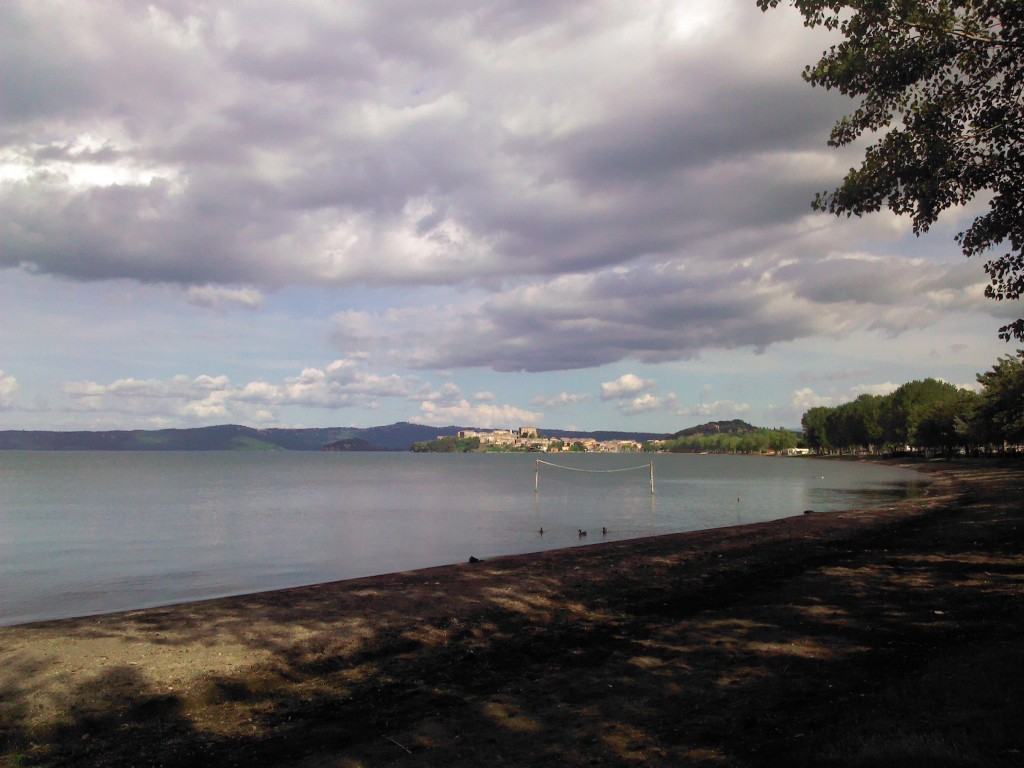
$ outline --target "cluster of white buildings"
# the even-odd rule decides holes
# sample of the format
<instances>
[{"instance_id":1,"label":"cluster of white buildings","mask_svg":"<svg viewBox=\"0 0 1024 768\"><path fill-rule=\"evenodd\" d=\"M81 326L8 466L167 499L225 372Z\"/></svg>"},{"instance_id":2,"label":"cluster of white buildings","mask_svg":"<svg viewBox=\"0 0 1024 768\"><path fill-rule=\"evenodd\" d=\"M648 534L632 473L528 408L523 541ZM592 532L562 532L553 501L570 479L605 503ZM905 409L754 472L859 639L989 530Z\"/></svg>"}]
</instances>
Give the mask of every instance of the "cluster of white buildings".
<instances>
[{"instance_id":1,"label":"cluster of white buildings","mask_svg":"<svg viewBox=\"0 0 1024 768\"><path fill-rule=\"evenodd\" d=\"M457 432L457 437L461 439L479 438L482 449L490 448L499 450L553 452L577 450L581 449L587 452L621 453L626 452L638 452L642 450L642 444L634 440L621 440L601 441L591 438L550 438L540 436L536 427L521 427L517 430L501 430L481 431L465 430Z\"/></svg>"}]
</instances>

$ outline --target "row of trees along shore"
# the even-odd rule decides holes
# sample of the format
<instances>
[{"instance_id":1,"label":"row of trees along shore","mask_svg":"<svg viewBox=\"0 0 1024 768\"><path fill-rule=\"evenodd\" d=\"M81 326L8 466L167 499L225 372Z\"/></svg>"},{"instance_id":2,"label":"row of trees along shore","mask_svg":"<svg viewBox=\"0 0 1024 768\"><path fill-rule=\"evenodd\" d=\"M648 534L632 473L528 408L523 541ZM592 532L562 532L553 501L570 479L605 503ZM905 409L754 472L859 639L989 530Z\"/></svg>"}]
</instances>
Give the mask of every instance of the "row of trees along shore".
<instances>
[{"instance_id":1,"label":"row of trees along shore","mask_svg":"<svg viewBox=\"0 0 1024 768\"><path fill-rule=\"evenodd\" d=\"M744 424L748 429L707 434L676 435L672 439L659 443L645 443L645 451L664 451L674 453L726 453L757 454L799 447L799 435L788 429L751 428Z\"/></svg>"},{"instance_id":2,"label":"row of trees along shore","mask_svg":"<svg viewBox=\"0 0 1024 768\"><path fill-rule=\"evenodd\" d=\"M980 391L967 390L932 378L906 383L887 396L863 394L853 401L834 407L812 407L802 416L803 440L807 447L820 453L862 452L871 454L917 452L947 455L962 454L1018 453L1024 445L1024 349L1015 355L1000 358L990 371L977 375Z\"/></svg>"}]
</instances>

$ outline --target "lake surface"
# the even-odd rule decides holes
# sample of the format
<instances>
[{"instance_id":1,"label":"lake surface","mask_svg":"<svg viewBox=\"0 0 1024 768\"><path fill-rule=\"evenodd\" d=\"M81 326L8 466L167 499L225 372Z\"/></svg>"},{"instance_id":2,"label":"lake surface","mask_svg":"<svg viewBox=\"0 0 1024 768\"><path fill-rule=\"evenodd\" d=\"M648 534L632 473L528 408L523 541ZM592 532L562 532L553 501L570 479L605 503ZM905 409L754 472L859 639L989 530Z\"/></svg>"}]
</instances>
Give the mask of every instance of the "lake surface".
<instances>
[{"instance_id":1,"label":"lake surface","mask_svg":"<svg viewBox=\"0 0 1024 768\"><path fill-rule=\"evenodd\" d=\"M408 453L0 452L0 625L102 613L288 587L466 561L471 555L483 558L775 519L802 513L806 509L828 511L885 502L920 493L927 482L914 472L866 464L794 458L669 455L412 454ZM540 465L538 493L534 493L538 457L571 469ZM654 464L655 494L651 496L649 461Z\"/></svg>"}]
</instances>

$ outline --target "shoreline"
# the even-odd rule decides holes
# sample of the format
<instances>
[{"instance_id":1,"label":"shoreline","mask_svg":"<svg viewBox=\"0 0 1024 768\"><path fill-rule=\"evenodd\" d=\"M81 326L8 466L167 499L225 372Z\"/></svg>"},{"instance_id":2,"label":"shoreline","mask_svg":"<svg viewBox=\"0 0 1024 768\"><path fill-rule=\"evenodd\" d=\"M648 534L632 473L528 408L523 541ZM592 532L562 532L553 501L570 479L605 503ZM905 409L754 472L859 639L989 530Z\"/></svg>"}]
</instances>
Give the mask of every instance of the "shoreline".
<instances>
[{"instance_id":1,"label":"shoreline","mask_svg":"<svg viewBox=\"0 0 1024 768\"><path fill-rule=\"evenodd\" d=\"M63 617L38 619L9 624L0 624L0 631L61 623L74 624L82 622L110 620L154 612L171 612L177 609L185 610L209 603L240 602L247 608L259 603L262 596L273 602L293 595L301 598L303 592L338 589L359 582L372 582L402 577L414 579L420 574L461 568L466 564L461 562L429 566L278 588L176 601L148 606ZM514 567L530 559L543 556L562 557L579 549L598 546L605 547L616 547L627 550L633 545L643 546L657 540L689 539L694 537L716 539L719 532L738 532L742 535L749 529L751 533L763 526L771 526L801 516L795 514L766 521L733 524L672 533L653 534L612 541L599 540L582 544L553 549L504 555L496 555L474 560L483 565ZM875 510L888 509L907 504L920 504L928 500L934 488L942 483L929 476L926 491L920 496L846 510L835 510L815 514L824 515L863 514ZM914 471L915 465L904 462L882 462ZM825 461L865 460L857 458L824 457Z\"/></svg>"},{"instance_id":2,"label":"shoreline","mask_svg":"<svg viewBox=\"0 0 1024 768\"><path fill-rule=\"evenodd\" d=\"M662 535L674 528L702 530L742 525L741 520L764 520L779 515L799 515L805 506L834 508L887 504L880 500L889 495L879 485L878 496L851 497L858 492L844 486L829 498L803 501L791 493L771 497L776 503L758 503L757 486L737 486L735 515L722 499L677 502L672 470L666 470L667 490L661 499L652 495L650 513L654 516L655 507L672 515L670 523L663 520L652 526L642 511L621 520L617 506L583 506L581 519L560 519L556 495L552 504L515 498L513 512L519 514L512 534L505 533L501 539L488 535L461 538L456 530L452 544L442 522L440 535L431 530L431 535L446 545L427 549L429 556L409 556L417 551L413 540L391 550L390 536L383 556L368 558L362 554L370 548L360 547L361 552L315 546L316 541L333 540L330 528L314 534L313 548L287 536L277 537L269 548L256 541L256 557L249 560L248 549L226 546L226 553L239 568L229 571L207 554L195 563L195 578L190 574L191 561L180 562L163 554L172 549L157 550L154 563L144 559L144 539L128 541L123 549L109 548L109 556L116 568L109 574L96 572L96 583L77 583L69 566L55 567L53 580L17 576L31 565L15 558L6 570L15 588L1 599L0 627L13 627L66 619L97 617L356 579L443 565L457 565L471 556L491 559L511 554L533 554L551 549L571 549L577 546ZM356 538L377 507L372 505L355 514ZM213 530L215 536L219 529L194 519L184 530ZM491 525L499 530L508 524L491 509ZM321 514L310 517L324 527L335 523ZM729 456L729 460L743 459L773 462L769 457ZM576 527L590 528L590 537L577 540ZM806 464L802 474L812 474L816 485L818 472ZM88 568L80 556L73 554L69 562ZM616 529L598 536L602 522ZM903 462L874 462L907 469ZM48 549L59 554L62 545L58 541ZM834 470L840 477L860 470ZM542 524L547 535L537 536L536 528ZM900 478L913 475L912 470L899 474ZM294 511L303 512L303 507L297 504ZM191 549L202 542L191 541ZM182 512L192 514L187 505Z\"/></svg>"},{"instance_id":3,"label":"shoreline","mask_svg":"<svg viewBox=\"0 0 1024 768\"><path fill-rule=\"evenodd\" d=\"M1024 559L1021 553L1021 463L894 464L923 471L932 482L926 496L877 507L783 518L775 521L626 540L112 614L0 627L0 764L107 765L132 760L151 765L221 765L249 759L284 765L471 765L501 753L510 764L768 765L763 744L774 743L781 765L821 751L835 725L825 706L844 691L843 706L875 693L906 658L924 659L922 637L941 636L937 654L959 635L972 638L967 660L1024 635ZM1021 738L1015 731L991 740L983 764L1007 765ZM788 716L812 720L787 735L775 732ZM968 621L969 607L982 601L999 606ZM863 675L864 665L884 668L886 675ZM968 568L970 578L949 579L956 568ZM908 658L902 643L911 636L916 644ZM822 673L837 682L822 690ZM1006 651L1016 664L1022 653Z\"/></svg>"}]
</instances>

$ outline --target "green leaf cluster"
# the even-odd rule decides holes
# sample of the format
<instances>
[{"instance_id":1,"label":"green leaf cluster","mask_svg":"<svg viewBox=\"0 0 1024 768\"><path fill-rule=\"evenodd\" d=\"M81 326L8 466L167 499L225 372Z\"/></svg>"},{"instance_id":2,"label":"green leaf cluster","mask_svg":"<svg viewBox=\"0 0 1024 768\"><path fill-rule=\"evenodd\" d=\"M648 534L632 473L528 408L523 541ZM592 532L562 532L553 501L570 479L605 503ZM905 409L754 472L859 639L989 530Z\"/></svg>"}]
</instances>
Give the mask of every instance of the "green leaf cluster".
<instances>
[{"instance_id":1,"label":"green leaf cluster","mask_svg":"<svg viewBox=\"0 0 1024 768\"><path fill-rule=\"evenodd\" d=\"M916 235L927 231L945 209L964 205L980 195L988 207L956 239L967 257L999 251L984 264L990 280L985 295L997 300L1019 300L1024 290L1024 4L1018 0L855 0L787 0L803 15L805 26L837 30L843 37L802 73L812 86L834 89L858 101L855 109L835 123L828 144L843 147L864 137L871 141L860 167L850 169L839 188L817 195L814 207L838 215L861 215L885 208L911 217ZM1024 340L1024 318L999 328L1001 338ZM762 11L779 6L783 0L756 0Z\"/></svg>"}]
</instances>

